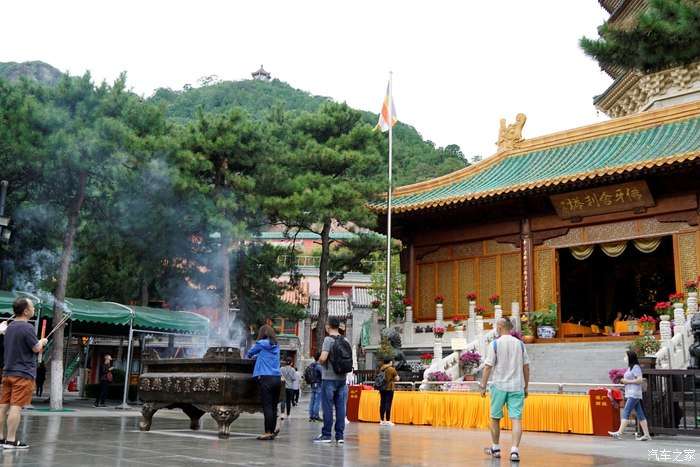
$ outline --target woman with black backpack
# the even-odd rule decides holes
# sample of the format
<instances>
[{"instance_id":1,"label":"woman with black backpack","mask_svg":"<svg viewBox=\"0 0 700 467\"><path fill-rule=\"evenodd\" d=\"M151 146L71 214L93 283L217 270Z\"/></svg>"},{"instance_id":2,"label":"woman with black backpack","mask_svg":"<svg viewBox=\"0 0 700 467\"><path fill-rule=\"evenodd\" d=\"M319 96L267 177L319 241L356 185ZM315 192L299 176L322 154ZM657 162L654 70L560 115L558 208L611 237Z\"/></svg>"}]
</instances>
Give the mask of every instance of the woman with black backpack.
<instances>
[{"instance_id":1,"label":"woman with black backpack","mask_svg":"<svg viewBox=\"0 0 700 467\"><path fill-rule=\"evenodd\" d=\"M395 382L399 381L399 377L397 371L393 366L393 360L389 357L385 357L377 378L380 387L376 388L380 391L380 425L387 426L391 426L395 425L391 421L391 409L395 387Z\"/></svg>"}]
</instances>

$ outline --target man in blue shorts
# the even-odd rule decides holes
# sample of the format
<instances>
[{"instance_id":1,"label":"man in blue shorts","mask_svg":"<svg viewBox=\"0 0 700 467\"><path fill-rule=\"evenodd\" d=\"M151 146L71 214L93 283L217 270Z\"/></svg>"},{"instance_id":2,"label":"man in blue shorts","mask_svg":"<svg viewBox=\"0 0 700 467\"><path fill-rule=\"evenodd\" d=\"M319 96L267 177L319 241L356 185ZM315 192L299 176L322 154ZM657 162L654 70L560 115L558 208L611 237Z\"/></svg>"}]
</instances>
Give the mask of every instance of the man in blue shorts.
<instances>
[{"instance_id":1,"label":"man in blue shorts","mask_svg":"<svg viewBox=\"0 0 700 467\"><path fill-rule=\"evenodd\" d=\"M529 359L524 345L522 341L510 335L513 326L509 318L500 318L496 324L497 338L488 346L480 389L482 397L485 397L487 381L492 373L492 386L490 392L490 406L492 447L486 449L486 453L496 458L500 458L500 421L503 416L503 405L507 406L509 417L512 423L512 444L510 456L510 461L520 461L519 446L522 434L522 425L521 421L524 402L528 392L529 374Z\"/></svg>"}]
</instances>

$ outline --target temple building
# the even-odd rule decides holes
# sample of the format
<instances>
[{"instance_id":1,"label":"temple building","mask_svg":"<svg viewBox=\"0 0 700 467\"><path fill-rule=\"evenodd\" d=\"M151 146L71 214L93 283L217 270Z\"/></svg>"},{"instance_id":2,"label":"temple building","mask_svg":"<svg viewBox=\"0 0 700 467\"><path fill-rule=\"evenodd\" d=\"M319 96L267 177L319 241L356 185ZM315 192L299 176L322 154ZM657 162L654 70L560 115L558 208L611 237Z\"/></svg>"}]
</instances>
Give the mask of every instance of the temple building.
<instances>
[{"instance_id":1,"label":"temple building","mask_svg":"<svg viewBox=\"0 0 700 467\"><path fill-rule=\"evenodd\" d=\"M436 320L435 297L444 296L444 320L465 319L468 309L467 293L476 291L478 304L488 307L488 297L498 293L506 316L515 302L520 311L557 310L557 337L550 342L630 340L637 329L613 328L613 322L654 313L654 305L675 291L683 291L685 282L697 278L700 270L699 192L700 166L700 69L697 64L646 75L631 71L605 69L616 80L602 95L595 97L595 105L614 119L609 121L529 139L522 138L526 115L518 114L512 124L501 121L496 154L466 168L438 178L395 189L393 199L393 236L403 242L402 269L407 275L407 295L413 302L413 322L431 322ZM611 19L622 24L647 4L642 0L613 0L600 2L611 14ZM373 203L380 222L386 224L386 201Z\"/></svg>"},{"instance_id":2,"label":"temple building","mask_svg":"<svg viewBox=\"0 0 700 467\"><path fill-rule=\"evenodd\" d=\"M700 62L696 62L689 65L676 67L656 72L647 74L634 70L628 70L618 67L603 67L604 71L614 79L613 83L601 94L594 98L594 103L597 109L612 117L619 117L638 113L646 110L662 108L700 98ZM624 29L633 25L636 17L648 5L648 0L599 0L602 7L611 15L608 22L611 27Z\"/></svg>"}]
</instances>

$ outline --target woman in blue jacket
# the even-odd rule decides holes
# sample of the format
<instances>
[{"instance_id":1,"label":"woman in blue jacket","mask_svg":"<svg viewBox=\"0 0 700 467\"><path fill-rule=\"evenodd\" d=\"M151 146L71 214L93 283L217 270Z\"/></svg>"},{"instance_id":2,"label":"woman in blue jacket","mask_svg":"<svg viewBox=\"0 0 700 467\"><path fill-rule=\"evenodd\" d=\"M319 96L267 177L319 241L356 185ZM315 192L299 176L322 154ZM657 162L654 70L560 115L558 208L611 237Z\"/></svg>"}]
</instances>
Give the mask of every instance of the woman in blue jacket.
<instances>
[{"instance_id":1,"label":"woman in blue jacket","mask_svg":"<svg viewBox=\"0 0 700 467\"><path fill-rule=\"evenodd\" d=\"M257 438L261 440L273 440L276 435L277 408L281 387L280 356L280 349L273 328L268 325L263 325L259 330L257 343L247 352L247 358L256 358L253 375L260 387L264 418L265 433Z\"/></svg>"}]
</instances>

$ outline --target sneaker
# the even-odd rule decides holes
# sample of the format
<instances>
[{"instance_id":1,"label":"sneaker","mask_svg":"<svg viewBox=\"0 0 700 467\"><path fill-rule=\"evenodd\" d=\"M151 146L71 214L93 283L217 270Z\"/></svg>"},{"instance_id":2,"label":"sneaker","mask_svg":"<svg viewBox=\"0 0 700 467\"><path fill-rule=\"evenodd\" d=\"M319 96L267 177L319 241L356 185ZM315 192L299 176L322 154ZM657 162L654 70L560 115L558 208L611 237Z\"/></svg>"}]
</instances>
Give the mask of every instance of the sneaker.
<instances>
[{"instance_id":1,"label":"sneaker","mask_svg":"<svg viewBox=\"0 0 700 467\"><path fill-rule=\"evenodd\" d=\"M621 439L621 434L618 432L608 432L609 435L615 439Z\"/></svg>"},{"instance_id":2,"label":"sneaker","mask_svg":"<svg viewBox=\"0 0 700 467\"><path fill-rule=\"evenodd\" d=\"M331 443L332 441L333 440L329 437L325 437L324 435L320 435L314 439L313 442L316 443Z\"/></svg>"},{"instance_id":3,"label":"sneaker","mask_svg":"<svg viewBox=\"0 0 700 467\"><path fill-rule=\"evenodd\" d=\"M384 420L380 420L379 424L380 426L384 426L386 424Z\"/></svg>"},{"instance_id":4,"label":"sneaker","mask_svg":"<svg viewBox=\"0 0 700 467\"><path fill-rule=\"evenodd\" d=\"M387 426L392 426L396 425L394 423L390 421L387 421L383 423Z\"/></svg>"},{"instance_id":5,"label":"sneaker","mask_svg":"<svg viewBox=\"0 0 700 467\"><path fill-rule=\"evenodd\" d=\"M636 436L636 440L639 441L650 441L651 439L651 437L647 435L642 435L644 436Z\"/></svg>"},{"instance_id":6,"label":"sneaker","mask_svg":"<svg viewBox=\"0 0 700 467\"><path fill-rule=\"evenodd\" d=\"M3 446L4 449L9 450L15 450L28 449L29 447L28 445L18 440L17 440L13 442L6 441Z\"/></svg>"},{"instance_id":7,"label":"sneaker","mask_svg":"<svg viewBox=\"0 0 700 467\"><path fill-rule=\"evenodd\" d=\"M344 439L340 438L342 439L338 439L337 442L337 444L341 445L344 444Z\"/></svg>"}]
</instances>

